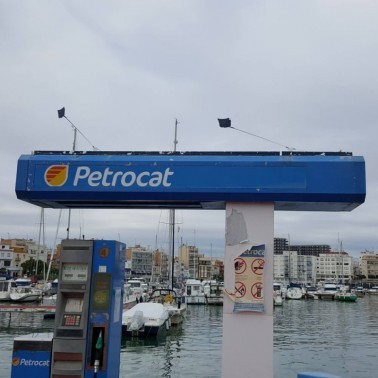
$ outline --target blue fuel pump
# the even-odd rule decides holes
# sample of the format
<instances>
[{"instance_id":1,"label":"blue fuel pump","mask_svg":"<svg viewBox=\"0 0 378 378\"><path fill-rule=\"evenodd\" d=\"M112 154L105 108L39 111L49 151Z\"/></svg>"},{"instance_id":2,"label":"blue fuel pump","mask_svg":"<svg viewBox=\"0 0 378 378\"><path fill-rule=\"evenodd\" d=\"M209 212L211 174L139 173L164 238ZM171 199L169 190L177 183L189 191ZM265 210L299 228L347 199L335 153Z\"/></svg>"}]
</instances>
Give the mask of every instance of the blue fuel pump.
<instances>
[{"instance_id":1,"label":"blue fuel pump","mask_svg":"<svg viewBox=\"0 0 378 378\"><path fill-rule=\"evenodd\" d=\"M35 335L15 340L12 365L12 378L30 377L49 378L119 378L121 336L122 332L122 318L125 257L125 244L116 241L104 240L63 240L62 245L54 333L48 339L45 334L43 340Z\"/></svg>"}]
</instances>

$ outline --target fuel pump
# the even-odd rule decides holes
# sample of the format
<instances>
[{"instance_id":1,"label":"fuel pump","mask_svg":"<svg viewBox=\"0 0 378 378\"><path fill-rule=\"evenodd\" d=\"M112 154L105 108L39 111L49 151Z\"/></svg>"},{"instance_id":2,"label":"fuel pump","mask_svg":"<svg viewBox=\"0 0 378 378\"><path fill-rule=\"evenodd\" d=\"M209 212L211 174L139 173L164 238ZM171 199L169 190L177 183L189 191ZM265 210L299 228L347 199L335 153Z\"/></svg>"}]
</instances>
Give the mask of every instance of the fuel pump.
<instances>
[{"instance_id":1,"label":"fuel pump","mask_svg":"<svg viewBox=\"0 0 378 378\"><path fill-rule=\"evenodd\" d=\"M51 378L60 378L119 377L120 350L122 327L122 312L125 254L125 244L116 241L98 240L63 240L62 247L56 313L51 362Z\"/></svg>"}]
</instances>

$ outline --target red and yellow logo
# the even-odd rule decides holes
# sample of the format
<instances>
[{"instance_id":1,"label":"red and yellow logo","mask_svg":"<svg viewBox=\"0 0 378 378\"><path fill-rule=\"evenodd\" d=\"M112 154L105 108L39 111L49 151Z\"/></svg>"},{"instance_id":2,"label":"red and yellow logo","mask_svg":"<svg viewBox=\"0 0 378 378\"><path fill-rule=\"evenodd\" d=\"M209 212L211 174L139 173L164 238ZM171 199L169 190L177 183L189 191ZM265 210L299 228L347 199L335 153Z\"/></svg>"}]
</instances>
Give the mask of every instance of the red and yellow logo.
<instances>
[{"instance_id":1,"label":"red and yellow logo","mask_svg":"<svg viewBox=\"0 0 378 378\"><path fill-rule=\"evenodd\" d=\"M47 185L54 187L58 187L62 186L66 183L68 176L68 166L66 165L55 165L48 167L45 173L45 181Z\"/></svg>"},{"instance_id":2,"label":"red and yellow logo","mask_svg":"<svg viewBox=\"0 0 378 378\"><path fill-rule=\"evenodd\" d=\"M18 366L20 363L20 359L17 357L16 357L12 359L12 365L14 366Z\"/></svg>"}]
</instances>

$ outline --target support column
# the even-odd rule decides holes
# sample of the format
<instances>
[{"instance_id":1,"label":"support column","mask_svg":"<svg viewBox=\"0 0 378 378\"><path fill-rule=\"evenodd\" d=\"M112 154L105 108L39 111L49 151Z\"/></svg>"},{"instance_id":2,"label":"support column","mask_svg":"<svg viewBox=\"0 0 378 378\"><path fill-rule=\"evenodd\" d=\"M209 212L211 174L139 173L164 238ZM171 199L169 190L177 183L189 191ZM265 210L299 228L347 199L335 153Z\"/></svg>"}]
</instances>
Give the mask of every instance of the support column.
<instances>
[{"instance_id":1,"label":"support column","mask_svg":"<svg viewBox=\"0 0 378 378\"><path fill-rule=\"evenodd\" d=\"M273 378L273 260L274 238L274 203L226 203L226 241L224 266L225 272L225 289L231 290L235 289L235 270L234 259L253 246L265 244L265 256L263 288L264 312L234 312L234 302L225 292L223 311L223 340L222 363L222 377L227 378L231 377L235 378L256 377Z\"/></svg>"}]
</instances>

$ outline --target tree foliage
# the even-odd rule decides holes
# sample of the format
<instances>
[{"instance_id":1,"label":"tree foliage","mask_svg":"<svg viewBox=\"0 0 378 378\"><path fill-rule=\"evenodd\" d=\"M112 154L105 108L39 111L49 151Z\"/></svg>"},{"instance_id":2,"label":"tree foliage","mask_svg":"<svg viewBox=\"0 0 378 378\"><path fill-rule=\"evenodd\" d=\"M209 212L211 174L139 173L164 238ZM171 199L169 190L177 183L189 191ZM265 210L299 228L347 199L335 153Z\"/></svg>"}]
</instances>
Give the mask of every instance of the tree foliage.
<instances>
[{"instance_id":1,"label":"tree foliage","mask_svg":"<svg viewBox=\"0 0 378 378\"><path fill-rule=\"evenodd\" d=\"M43 278L44 271L47 272L47 264L41 260L38 260L38 264L37 265L37 260L31 259L21 264L23 271L24 276L25 274L29 276L33 275L37 275L39 279L40 278ZM37 271L36 273L36 269L37 267Z\"/></svg>"}]
</instances>

